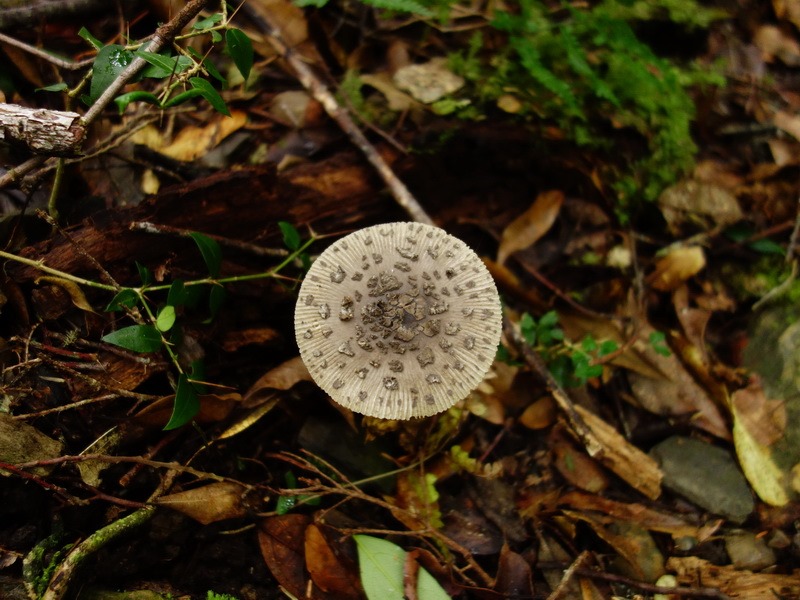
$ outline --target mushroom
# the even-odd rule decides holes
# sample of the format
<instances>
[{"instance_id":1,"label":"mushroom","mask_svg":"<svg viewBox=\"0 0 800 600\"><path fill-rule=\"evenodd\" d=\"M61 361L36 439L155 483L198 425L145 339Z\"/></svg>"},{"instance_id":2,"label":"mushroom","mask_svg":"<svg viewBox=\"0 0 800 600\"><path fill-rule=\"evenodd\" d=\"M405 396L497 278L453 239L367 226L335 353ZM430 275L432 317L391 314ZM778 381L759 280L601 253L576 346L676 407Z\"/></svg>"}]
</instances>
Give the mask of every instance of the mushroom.
<instances>
[{"instance_id":1,"label":"mushroom","mask_svg":"<svg viewBox=\"0 0 800 600\"><path fill-rule=\"evenodd\" d=\"M445 410L465 397L482 381L494 358L501 333L501 305L494 281L480 258L462 241L431 225L409 222L397 222L365 228L340 239L324 251L313 264L302 283L295 312L295 331L300 353L315 382L338 403L358 413L380 418L404 419L429 416Z\"/></svg>"}]
</instances>

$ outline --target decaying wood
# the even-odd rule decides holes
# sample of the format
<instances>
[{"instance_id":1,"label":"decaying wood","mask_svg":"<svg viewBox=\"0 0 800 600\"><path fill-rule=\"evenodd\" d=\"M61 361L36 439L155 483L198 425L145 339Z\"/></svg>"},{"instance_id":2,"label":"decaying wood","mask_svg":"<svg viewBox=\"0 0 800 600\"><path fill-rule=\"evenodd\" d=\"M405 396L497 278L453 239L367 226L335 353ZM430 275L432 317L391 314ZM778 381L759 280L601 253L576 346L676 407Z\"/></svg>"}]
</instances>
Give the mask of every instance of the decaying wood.
<instances>
[{"instance_id":1,"label":"decaying wood","mask_svg":"<svg viewBox=\"0 0 800 600\"><path fill-rule=\"evenodd\" d=\"M266 246L282 247L282 238L277 222L283 220L293 223L302 231L305 224L320 232L343 232L374 223L387 213L387 203L380 198L368 167L358 164L354 153L295 169L285 175L278 176L273 167L259 167L223 172L190 183L170 187L136 207L104 210L67 230L68 240L63 234L25 248L22 254L61 271L97 277L96 268L85 256L95 256L113 276L125 279L124 273L130 273L134 260L147 265L176 253L178 262L187 255L193 258L192 241L178 235L174 237L142 231L135 224L144 221L158 225L206 233ZM42 275L35 267L8 264L8 274L18 282L31 281ZM259 264L266 267L262 256ZM398 210L393 217L401 218Z\"/></svg>"},{"instance_id":2,"label":"decaying wood","mask_svg":"<svg viewBox=\"0 0 800 600\"><path fill-rule=\"evenodd\" d=\"M54 156L73 156L79 153L86 131L78 113L72 112L41 109L34 109L12 104L0 104L0 140L10 143L22 144L32 153Z\"/></svg>"}]
</instances>

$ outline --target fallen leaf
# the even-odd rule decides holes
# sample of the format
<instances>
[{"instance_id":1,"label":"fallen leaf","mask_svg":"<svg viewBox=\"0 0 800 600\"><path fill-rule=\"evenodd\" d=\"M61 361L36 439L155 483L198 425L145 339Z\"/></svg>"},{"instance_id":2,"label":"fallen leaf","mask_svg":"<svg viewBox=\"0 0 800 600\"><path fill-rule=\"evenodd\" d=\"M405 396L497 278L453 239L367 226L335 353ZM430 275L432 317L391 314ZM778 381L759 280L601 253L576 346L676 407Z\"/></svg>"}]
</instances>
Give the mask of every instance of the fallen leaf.
<instances>
[{"instance_id":1,"label":"fallen leaf","mask_svg":"<svg viewBox=\"0 0 800 600\"><path fill-rule=\"evenodd\" d=\"M523 556L510 550L507 544L504 544L500 554L495 582L494 590L504 598L534 598L533 579L530 565Z\"/></svg>"},{"instance_id":2,"label":"fallen leaf","mask_svg":"<svg viewBox=\"0 0 800 600\"><path fill-rule=\"evenodd\" d=\"M408 65L400 68L393 74L393 81L397 87L408 92L415 99L426 104L431 104L460 89L465 84L465 80L448 69L446 59L437 57L425 63Z\"/></svg>"},{"instance_id":3,"label":"fallen leaf","mask_svg":"<svg viewBox=\"0 0 800 600\"><path fill-rule=\"evenodd\" d=\"M89 312L95 313L82 290L76 283L59 277L51 276L41 276L36 279L36 283L43 281L59 286L67 292L73 304L82 310Z\"/></svg>"},{"instance_id":4,"label":"fallen leaf","mask_svg":"<svg viewBox=\"0 0 800 600\"><path fill-rule=\"evenodd\" d=\"M772 25L760 25L753 36L753 43L760 51L764 61L770 63L777 59L789 66L796 66L800 64L800 45L790 32L789 34L779 27Z\"/></svg>"},{"instance_id":5,"label":"fallen leaf","mask_svg":"<svg viewBox=\"0 0 800 600\"><path fill-rule=\"evenodd\" d=\"M23 463L48 459L60 456L63 449L62 443L44 434L34 427L20 420L15 419L7 413L0 412L0 461L11 464ZM49 466L33 467L30 472L39 475L46 475L55 467ZM0 475L9 475L9 473L0 468Z\"/></svg>"},{"instance_id":6,"label":"fallen leaf","mask_svg":"<svg viewBox=\"0 0 800 600\"><path fill-rule=\"evenodd\" d=\"M288 390L301 381L313 381L301 357L297 356L269 370L263 375L248 389L243 398L243 407L252 408L269 399L273 394L274 390Z\"/></svg>"},{"instance_id":7,"label":"fallen leaf","mask_svg":"<svg viewBox=\"0 0 800 600\"><path fill-rule=\"evenodd\" d=\"M391 110L401 112L407 111L415 106L420 106L414 98L398 89L393 80L386 74L381 73L373 75L369 74L361 75L360 79L363 83L372 87L379 91L386 99Z\"/></svg>"},{"instance_id":8,"label":"fallen leaf","mask_svg":"<svg viewBox=\"0 0 800 600\"><path fill-rule=\"evenodd\" d=\"M497 262L503 264L510 255L517 251L530 247L548 232L554 223L559 213L564 200L563 192L556 190L550 190L539 194L531 206L507 226L503 232L499 245Z\"/></svg>"},{"instance_id":9,"label":"fallen leaf","mask_svg":"<svg viewBox=\"0 0 800 600\"><path fill-rule=\"evenodd\" d=\"M306 528L304 548L307 569L316 586L325 592L333 595L344 600L351 599L357 599L361 597L361 591L356 564L344 554L343 541L333 542L324 534L321 526L312 523Z\"/></svg>"},{"instance_id":10,"label":"fallen leaf","mask_svg":"<svg viewBox=\"0 0 800 600\"><path fill-rule=\"evenodd\" d=\"M742 219L743 215L736 198L733 193L719 185L694 179L686 179L669 187L662 192L658 199L659 206L671 232L676 235L680 235L684 225L688 223L708 229L719 226L723 227L731 225Z\"/></svg>"},{"instance_id":11,"label":"fallen leaf","mask_svg":"<svg viewBox=\"0 0 800 600\"><path fill-rule=\"evenodd\" d=\"M530 429L536 430L545 428L551 425L555 420L557 413L557 409L554 401L551 397L547 396L539 399L529 405L518 419L520 424Z\"/></svg>"},{"instance_id":12,"label":"fallen leaf","mask_svg":"<svg viewBox=\"0 0 800 600\"><path fill-rule=\"evenodd\" d=\"M243 486L230 482L215 482L181 492L175 493L160 497L155 501L156 505L167 507L186 515L204 525L224 520L246 516L246 511L242 501L246 491Z\"/></svg>"},{"instance_id":13,"label":"fallen leaf","mask_svg":"<svg viewBox=\"0 0 800 600\"><path fill-rule=\"evenodd\" d=\"M600 493L608 487L609 481L604 471L597 462L589 457L583 450L578 448L564 433L562 428L556 427L551 433L548 440L548 444L553 454L554 465L564 479L573 486L591 493Z\"/></svg>"},{"instance_id":14,"label":"fallen leaf","mask_svg":"<svg viewBox=\"0 0 800 600\"><path fill-rule=\"evenodd\" d=\"M654 271L646 277L646 282L654 289L661 291L673 291L704 268L706 263L704 252L702 248L697 246L678 247L671 250L657 262Z\"/></svg>"},{"instance_id":15,"label":"fallen leaf","mask_svg":"<svg viewBox=\"0 0 800 600\"><path fill-rule=\"evenodd\" d=\"M288 514L272 517L264 520L259 524L258 535L259 546L266 565L279 584L289 592L294 598L305 598L308 590L306 583L308 579L305 570L305 531L312 521L310 516L299 514Z\"/></svg>"}]
</instances>

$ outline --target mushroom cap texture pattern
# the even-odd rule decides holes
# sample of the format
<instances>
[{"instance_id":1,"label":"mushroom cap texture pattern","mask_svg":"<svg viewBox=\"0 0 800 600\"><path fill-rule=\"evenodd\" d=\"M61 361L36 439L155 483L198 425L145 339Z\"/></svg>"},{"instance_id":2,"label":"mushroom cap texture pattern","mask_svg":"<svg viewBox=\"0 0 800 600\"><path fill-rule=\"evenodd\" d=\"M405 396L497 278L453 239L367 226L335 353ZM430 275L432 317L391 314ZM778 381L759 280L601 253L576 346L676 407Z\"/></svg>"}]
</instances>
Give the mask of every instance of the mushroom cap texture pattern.
<instances>
[{"instance_id":1,"label":"mushroom cap texture pattern","mask_svg":"<svg viewBox=\"0 0 800 600\"><path fill-rule=\"evenodd\" d=\"M501 305L494 281L480 258L465 243L436 227L413 222L397 222L365 228L342 238L325 250L310 268L301 287L295 313L295 332L301 355L316 383L338 403L358 413L380 418L403 419L428 416L444 411L466 396L482 381L493 361L500 338L502 322Z\"/></svg>"}]
</instances>

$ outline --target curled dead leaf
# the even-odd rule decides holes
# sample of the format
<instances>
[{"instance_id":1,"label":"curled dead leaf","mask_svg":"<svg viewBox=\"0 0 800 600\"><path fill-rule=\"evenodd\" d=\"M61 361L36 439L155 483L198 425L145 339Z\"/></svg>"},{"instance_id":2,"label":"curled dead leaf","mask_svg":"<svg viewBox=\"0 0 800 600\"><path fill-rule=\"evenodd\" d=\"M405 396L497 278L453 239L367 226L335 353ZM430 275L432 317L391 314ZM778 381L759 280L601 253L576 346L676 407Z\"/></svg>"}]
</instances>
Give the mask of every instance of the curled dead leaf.
<instances>
[{"instance_id":1,"label":"curled dead leaf","mask_svg":"<svg viewBox=\"0 0 800 600\"><path fill-rule=\"evenodd\" d=\"M50 276L41 276L36 279L36 283L47 282L57 286L65 290L70 297L73 304L78 308L85 311L94 313L95 311L89 303L80 287L76 283L60 277Z\"/></svg>"},{"instance_id":2,"label":"curled dead leaf","mask_svg":"<svg viewBox=\"0 0 800 600\"><path fill-rule=\"evenodd\" d=\"M164 496L156 500L156 504L176 510L205 525L224 520L246 516L246 511L242 501L246 491L243 486L230 482L216 482L196 488Z\"/></svg>"},{"instance_id":3,"label":"curled dead leaf","mask_svg":"<svg viewBox=\"0 0 800 600\"><path fill-rule=\"evenodd\" d=\"M559 213L564 200L564 193L558 190L549 190L539 194L533 204L506 227L502 235L498 250L498 257L497 262L501 264L513 253L531 246L548 232L554 223Z\"/></svg>"}]
</instances>

